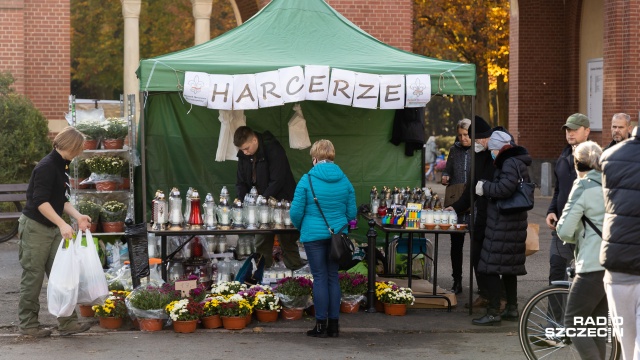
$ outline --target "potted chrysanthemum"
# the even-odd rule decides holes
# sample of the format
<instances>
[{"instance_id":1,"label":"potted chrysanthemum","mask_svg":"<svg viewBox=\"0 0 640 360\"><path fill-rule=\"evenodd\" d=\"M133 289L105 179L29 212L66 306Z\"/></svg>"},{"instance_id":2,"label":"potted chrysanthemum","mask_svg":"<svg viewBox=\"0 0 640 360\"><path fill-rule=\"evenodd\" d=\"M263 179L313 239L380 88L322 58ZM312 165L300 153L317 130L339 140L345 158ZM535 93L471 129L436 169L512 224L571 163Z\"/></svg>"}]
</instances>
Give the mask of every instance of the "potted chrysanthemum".
<instances>
[{"instance_id":1,"label":"potted chrysanthemum","mask_svg":"<svg viewBox=\"0 0 640 360\"><path fill-rule=\"evenodd\" d=\"M303 276L295 276L293 277L286 277L278 281L274 290L279 299L282 304L282 310L281 312L284 319L293 320L301 319L304 309L312 305L312 295L313 283L311 279Z\"/></svg>"},{"instance_id":2,"label":"potted chrysanthemum","mask_svg":"<svg viewBox=\"0 0 640 360\"><path fill-rule=\"evenodd\" d=\"M112 200L104 203L100 212L100 220L104 232L122 232L124 229L124 222L126 218L127 212L127 206L123 203L116 200Z\"/></svg>"},{"instance_id":3,"label":"potted chrysanthemum","mask_svg":"<svg viewBox=\"0 0 640 360\"><path fill-rule=\"evenodd\" d=\"M406 314L406 309L408 305L413 305L415 298L411 289L405 287L401 287L394 283L390 282L387 286L381 287L379 293L377 288L376 293L378 298L384 305L384 310L387 315L397 315L401 316Z\"/></svg>"},{"instance_id":4,"label":"potted chrysanthemum","mask_svg":"<svg viewBox=\"0 0 640 360\"><path fill-rule=\"evenodd\" d=\"M205 328L218 328L222 326L222 323L220 315L221 303L225 299L224 296L216 295L205 299L203 306L203 315L201 319L202 323Z\"/></svg>"},{"instance_id":5,"label":"potted chrysanthemum","mask_svg":"<svg viewBox=\"0 0 640 360\"><path fill-rule=\"evenodd\" d=\"M125 298L129 295L129 291L112 291L102 305L94 305L92 309L95 315L94 316L99 318L100 326L106 329L117 329L121 327L124 319L127 315L127 308L125 302Z\"/></svg>"},{"instance_id":6,"label":"potted chrysanthemum","mask_svg":"<svg viewBox=\"0 0 640 360\"><path fill-rule=\"evenodd\" d=\"M274 294L270 292L258 292L254 299L254 311L259 322L275 322L277 319L281 308L280 301L279 297Z\"/></svg>"},{"instance_id":7,"label":"potted chrysanthemum","mask_svg":"<svg viewBox=\"0 0 640 360\"><path fill-rule=\"evenodd\" d=\"M163 320L168 318L165 308L168 304L175 300L179 299L179 292L176 292L172 285L165 283L162 287L148 286L141 286L137 288L126 298L125 302L129 311L138 321L141 330L146 331L154 331L161 330L163 325Z\"/></svg>"},{"instance_id":8,"label":"potted chrysanthemum","mask_svg":"<svg viewBox=\"0 0 640 360\"><path fill-rule=\"evenodd\" d=\"M356 273L345 273L339 273L339 281L341 292L341 302L340 311L344 313L357 313L359 309L360 303L364 298L364 295L367 290L368 278L362 274Z\"/></svg>"},{"instance_id":9,"label":"potted chrysanthemum","mask_svg":"<svg viewBox=\"0 0 640 360\"><path fill-rule=\"evenodd\" d=\"M98 155L86 159L85 161L88 167L91 172L91 176L86 180L81 183L94 183L98 191L110 191L117 190L122 180L121 176L125 161L122 157L103 155Z\"/></svg>"},{"instance_id":10,"label":"potted chrysanthemum","mask_svg":"<svg viewBox=\"0 0 640 360\"><path fill-rule=\"evenodd\" d=\"M128 134L129 131L127 121L122 118L116 118L112 117L107 119L103 127L104 133L102 143L104 149L122 149L124 144L124 140Z\"/></svg>"},{"instance_id":11,"label":"potted chrysanthemum","mask_svg":"<svg viewBox=\"0 0 640 360\"><path fill-rule=\"evenodd\" d=\"M90 200L82 200L78 202L76 207L79 212L84 215L88 215L91 219L91 224L90 231L95 234L99 221L100 212L102 207L94 202Z\"/></svg>"},{"instance_id":12,"label":"potted chrysanthemum","mask_svg":"<svg viewBox=\"0 0 640 360\"><path fill-rule=\"evenodd\" d=\"M247 299L238 294L227 296L225 296L220 305L220 314L224 328L231 330L238 330L246 327L246 319L247 315L251 314L252 306Z\"/></svg>"},{"instance_id":13,"label":"potted chrysanthemum","mask_svg":"<svg viewBox=\"0 0 640 360\"><path fill-rule=\"evenodd\" d=\"M184 333L193 333L196 329L198 320L203 316L203 305L191 298L185 298L178 300L174 300L165 307L165 311L169 317L173 322L173 328L175 332Z\"/></svg>"}]
</instances>

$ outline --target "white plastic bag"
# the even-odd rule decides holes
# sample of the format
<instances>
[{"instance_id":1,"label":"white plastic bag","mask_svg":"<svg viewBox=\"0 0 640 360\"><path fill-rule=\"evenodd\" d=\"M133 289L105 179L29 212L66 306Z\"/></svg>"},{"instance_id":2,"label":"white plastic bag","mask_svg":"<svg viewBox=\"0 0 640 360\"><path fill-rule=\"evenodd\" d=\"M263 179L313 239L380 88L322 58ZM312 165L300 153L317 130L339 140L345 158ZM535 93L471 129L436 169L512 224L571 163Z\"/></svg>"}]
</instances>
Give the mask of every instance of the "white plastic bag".
<instances>
[{"instance_id":1,"label":"white plastic bag","mask_svg":"<svg viewBox=\"0 0 640 360\"><path fill-rule=\"evenodd\" d=\"M75 246L72 241L63 239L60 244L55 257L50 274L47 289L47 295L48 309L51 314L57 317L63 317L70 316L76 307L77 301L79 278L79 267L77 259ZM78 237L82 237L79 232Z\"/></svg>"},{"instance_id":2,"label":"white plastic bag","mask_svg":"<svg viewBox=\"0 0 640 360\"><path fill-rule=\"evenodd\" d=\"M102 268L98 253L92 237L91 233L88 229L83 240L80 235L76 240L76 251L79 264L79 282L77 303L86 305L102 304L109 295L108 286L104 272Z\"/></svg>"}]
</instances>

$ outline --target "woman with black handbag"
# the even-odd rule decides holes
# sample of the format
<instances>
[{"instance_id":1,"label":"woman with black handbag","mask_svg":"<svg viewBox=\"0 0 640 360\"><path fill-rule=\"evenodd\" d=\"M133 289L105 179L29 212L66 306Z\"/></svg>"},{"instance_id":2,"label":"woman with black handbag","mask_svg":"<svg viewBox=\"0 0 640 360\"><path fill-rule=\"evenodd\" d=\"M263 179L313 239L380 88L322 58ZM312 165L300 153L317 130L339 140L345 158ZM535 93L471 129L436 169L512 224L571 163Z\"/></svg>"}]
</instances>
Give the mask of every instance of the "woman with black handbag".
<instances>
[{"instance_id":1,"label":"woman with black handbag","mask_svg":"<svg viewBox=\"0 0 640 360\"><path fill-rule=\"evenodd\" d=\"M483 317L473 320L472 324L483 326L499 324L502 319L509 321L518 321L517 298L517 276L526 274L525 263L526 257L527 211L507 211L501 212L498 207L498 201L511 198L517 193L521 182L530 183L528 168L532 161L526 149L513 143L512 138L508 133L501 131L494 131L488 142L488 149L493 157L496 168L495 176L493 181L479 181L476 187L476 194L480 196L486 196L489 200L487 211L487 223L483 245L478 266L478 272L484 274L486 291L489 302L486 313ZM500 314L501 279L504 284L507 300L506 309Z\"/></svg>"},{"instance_id":2,"label":"woman with black handbag","mask_svg":"<svg viewBox=\"0 0 640 360\"><path fill-rule=\"evenodd\" d=\"M338 165L334 164L335 150L331 141L322 139L315 142L310 151L313 167L307 174L303 175L297 185L291 206L290 215L293 225L300 230L300 240L304 246L313 279L313 296L316 321L316 326L306 334L315 337L339 337L339 315L341 296L338 278L339 262L330 258L332 233L345 232L348 221L356 218L357 212L354 188L347 177Z\"/></svg>"}]
</instances>

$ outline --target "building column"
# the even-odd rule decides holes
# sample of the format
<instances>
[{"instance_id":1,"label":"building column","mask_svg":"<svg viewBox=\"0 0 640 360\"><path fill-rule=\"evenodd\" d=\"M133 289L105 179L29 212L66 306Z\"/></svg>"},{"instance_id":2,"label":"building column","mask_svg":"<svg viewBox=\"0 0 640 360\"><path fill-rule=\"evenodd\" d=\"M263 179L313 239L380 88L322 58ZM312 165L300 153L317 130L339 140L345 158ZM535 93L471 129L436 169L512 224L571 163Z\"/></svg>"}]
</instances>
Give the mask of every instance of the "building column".
<instances>
[{"instance_id":1,"label":"building column","mask_svg":"<svg viewBox=\"0 0 640 360\"><path fill-rule=\"evenodd\" d=\"M195 20L195 45L203 43L210 40L210 21L212 9L212 0L191 0L193 16Z\"/></svg>"},{"instance_id":2,"label":"building column","mask_svg":"<svg viewBox=\"0 0 640 360\"><path fill-rule=\"evenodd\" d=\"M140 58L139 43L139 19L141 8L141 0L121 0L122 6L122 12L124 20L124 50L123 85L125 105L126 110L128 106L127 94L135 94L138 101L139 88L139 81L135 73L139 65ZM136 106L136 119L138 119L140 111L139 106Z\"/></svg>"}]
</instances>

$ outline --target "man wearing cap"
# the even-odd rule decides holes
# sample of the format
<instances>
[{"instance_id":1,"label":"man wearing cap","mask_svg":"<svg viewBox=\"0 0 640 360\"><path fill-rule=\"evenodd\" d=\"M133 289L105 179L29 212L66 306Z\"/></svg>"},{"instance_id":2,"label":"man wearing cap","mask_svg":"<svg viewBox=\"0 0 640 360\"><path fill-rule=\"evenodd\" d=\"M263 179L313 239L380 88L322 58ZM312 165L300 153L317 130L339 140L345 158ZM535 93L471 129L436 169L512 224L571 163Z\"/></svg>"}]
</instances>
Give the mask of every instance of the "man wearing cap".
<instances>
[{"instance_id":1,"label":"man wearing cap","mask_svg":"<svg viewBox=\"0 0 640 360\"><path fill-rule=\"evenodd\" d=\"M579 144L587 140L590 133L590 120L583 114L577 113L568 117L562 128L565 132L566 138L568 144L563 150L555 165L554 173L556 178L553 197L547 212L546 223L548 227L552 230L552 237L550 249L550 263L549 284L553 281L566 280L566 269L571 260L574 258L572 246L568 244L564 244L558 237L556 233L556 224L561 213L566 203L574 181L577 176L574 165L573 149Z\"/></svg>"},{"instance_id":2,"label":"man wearing cap","mask_svg":"<svg viewBox=\"0 0 640 360\"><path fill-rule=\"evenodd\" d=\"M630 121L630 115L623 113L615 113L612 118L611 125L612 141L603 151L627 139L631 136L632 128Z\"/></svg>"},{"instance_id":3,"label":"man wearing cap","mask_svg":"<svg viewBox=\"0 0 640 360\"><path fill-rule=\"evenodd\" d=\"M476 116L474 120L475 145L474 143L475 159L474 168L475 178L468 181L465 189L461 197L454 203L445 209L454 211L457 213L465 213L470 207L470 200L471 192L475 191L476 184L481 180L489 181L493 179L495 169L491 155L487 148L489 139L494 130L491 127L483 118ZM488 301L484 291L484 287L482 279L482 274L478 273L477 269L485 233L487 213L487 204L488 202L486 197L478 197L475 202L475 208L474 235L474 240L471 244L471 260L474 267L478 287L480 295L471 305L475 307L488 305Z\"/></svg>"}]
</instances>

